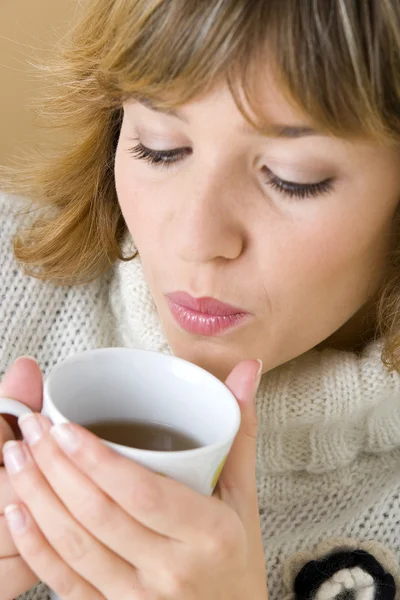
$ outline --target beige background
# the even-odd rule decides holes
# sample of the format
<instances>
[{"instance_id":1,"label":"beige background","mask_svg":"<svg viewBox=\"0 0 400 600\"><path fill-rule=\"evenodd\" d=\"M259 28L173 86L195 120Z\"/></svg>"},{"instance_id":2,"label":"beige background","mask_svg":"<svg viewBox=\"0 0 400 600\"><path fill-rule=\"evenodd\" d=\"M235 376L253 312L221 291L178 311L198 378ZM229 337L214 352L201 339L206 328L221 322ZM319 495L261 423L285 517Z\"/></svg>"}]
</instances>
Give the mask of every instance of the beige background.
<instances>
[{"instance_id":1,"label":"beige background","mask_svg":"<svg viewBox=\"0 0 400 600\"><path fill-rule=\"evenodd\" d=\"M0 164L7 164L12 158L13 153L17 153L19 147L34 143L36 133L34 128L35 116L28 104L40 88L41 83L29 61L33 62L38 58L44 59L54 43L65 31L80 0L0 0Z\"/></svg>"}]
</instances>

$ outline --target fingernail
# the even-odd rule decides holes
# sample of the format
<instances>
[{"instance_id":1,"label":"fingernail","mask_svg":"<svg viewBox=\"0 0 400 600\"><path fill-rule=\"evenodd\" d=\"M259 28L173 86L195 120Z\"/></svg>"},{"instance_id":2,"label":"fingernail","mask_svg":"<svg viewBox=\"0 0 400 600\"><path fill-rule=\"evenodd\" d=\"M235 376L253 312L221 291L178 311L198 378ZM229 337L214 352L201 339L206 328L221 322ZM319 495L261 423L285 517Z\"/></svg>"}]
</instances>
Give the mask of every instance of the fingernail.
<instances>
[{"instance_id":1,"label":"fingernail","mask_svg":"<svg viewBox=\"0 0 400 600\"><path fill-rule=\"evenodd\" d=\"M68 423L64 423L53 426L50 430L50 433L61 448L67 453L74 453L80 446L80 438L78 434L72 429Z\"/></svg>"},{"instance_id":2,"label":"fingernail","mask_svg":"<svg viewBox=\"0 0 400 600\"><path fill-rule=\"evenodd\" d=\"M25 516L23 510L17 505L9 505L5 507L4 512L8 526L9 526L10 530L16 533L21 533L25 530L27 525Z\"/></svg>"},{"instance_id":3,"label":"fingernail","mask_svg":"<svg viewBox=\"0 0 400 600\"><path fill-rule=\"evenodd\" d=\"M36 415L31 413L28 413L21 416L18 421L19 426L27 443L32 446L40 440L43 434L43 429L41 424L39 420Z\"/></svg>"},{"instance_id":4,"label":"fingernail","mask_svg":"<svg viewBox=\"0 0 400 600\"><path fill-rule=\"evenodd\" d=\"M263 363L261 359L257 359L257 361L259 364L259 368L256 375L255 382L255 393L257 393L261 380L263 367Z\"/></svg>"},{"instance_id":5,"label":"fingernail","mask_svg":"<svg viewBox=\"0 0 400 600\"><path fill-rule=\"evenodd\" d=\"M18 473L23 470L27 462L28 457L25 449L22 443L13 440L5 443L3 447L3 455L4 463L7 469L10 474L14 474Z\"/></svg>"},{"instance_id":6,"label":"fingernail","mask_svg":"<svg viewBox=\"0 0 400 600\"><path fill-rule=\"evenodd\" d=\"M16 359L14 364L20 360L23 359L28 359L33 361L37 363L37 361L33 356L29 355L21 355Z\"/></svg>"}]
</instances>

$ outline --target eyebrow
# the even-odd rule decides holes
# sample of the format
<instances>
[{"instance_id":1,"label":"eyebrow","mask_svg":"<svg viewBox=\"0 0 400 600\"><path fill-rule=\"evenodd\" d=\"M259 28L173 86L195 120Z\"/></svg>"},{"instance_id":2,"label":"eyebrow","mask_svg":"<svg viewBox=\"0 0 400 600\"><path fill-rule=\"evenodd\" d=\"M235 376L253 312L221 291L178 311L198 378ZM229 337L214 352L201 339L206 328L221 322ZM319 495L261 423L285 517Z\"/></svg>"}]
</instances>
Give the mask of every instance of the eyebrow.
<instances>
[{"instance_id":1,"label":"eyebrow","mask_svg":"<svg viewBox=\"0 0 400 600\"><path fill-rule=\"evenodd\" d=\"M249 124L246 123L239 126L239 132L243 134L252 135L258 135L264 137L273 137L291 139L295 139L312 136L320 136L324 134L309 126L303 125L295 125L269 124L262 128L256 129ZM160 107L151 100L147 98L143 99L137 100L138 103L153 111L175 117L188 124L188 119L176 109Z\"/></svg>"}]
</instances>

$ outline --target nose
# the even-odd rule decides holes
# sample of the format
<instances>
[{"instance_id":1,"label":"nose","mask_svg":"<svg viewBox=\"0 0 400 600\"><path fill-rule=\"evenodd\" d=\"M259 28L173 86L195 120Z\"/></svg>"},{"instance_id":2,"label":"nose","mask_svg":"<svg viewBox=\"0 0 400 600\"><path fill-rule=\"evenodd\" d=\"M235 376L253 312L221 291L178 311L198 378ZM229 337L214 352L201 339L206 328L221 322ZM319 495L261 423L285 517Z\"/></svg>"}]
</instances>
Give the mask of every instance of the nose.
<instances>
[{"instance_id":1,"label":"nose","mask_svg":"<svg viewBox=\"0 0 400 600\"><path fill-rule=\"evenodd\" d=\"M244 226L239 216L240 212L238 204L238 190L232 181L224 181L203 177L201 182L189 182L185 192L181 188L179 205L174 217L174 226L175 244L179 258L185 262L198 264L207 263L216 259L234 260L240 256L243 251L245 240Z\"/></svg>"}]
</instances>

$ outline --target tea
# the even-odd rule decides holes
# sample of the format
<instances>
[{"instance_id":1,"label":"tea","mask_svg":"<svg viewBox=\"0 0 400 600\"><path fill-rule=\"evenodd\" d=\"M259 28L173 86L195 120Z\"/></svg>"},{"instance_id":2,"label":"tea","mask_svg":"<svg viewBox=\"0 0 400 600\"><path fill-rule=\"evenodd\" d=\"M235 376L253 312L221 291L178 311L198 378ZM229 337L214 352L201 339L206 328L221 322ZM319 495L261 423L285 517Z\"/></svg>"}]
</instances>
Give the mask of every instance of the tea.
<instances>
[{"instance_id":1,"label":"tea","mask_svg":"<svg viewBox=\"0 0 400 600\"><path fill-rule=\"evenodd\" d=\"M84 424L83 426L99 437L107 441L134 448L139 449L158 451L179 451L197 448L201 446L200 442L191 436L168 426L155 422L112 420L103 420Z\"/></svg>"}]
</instances>

